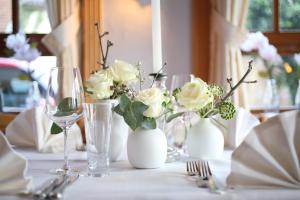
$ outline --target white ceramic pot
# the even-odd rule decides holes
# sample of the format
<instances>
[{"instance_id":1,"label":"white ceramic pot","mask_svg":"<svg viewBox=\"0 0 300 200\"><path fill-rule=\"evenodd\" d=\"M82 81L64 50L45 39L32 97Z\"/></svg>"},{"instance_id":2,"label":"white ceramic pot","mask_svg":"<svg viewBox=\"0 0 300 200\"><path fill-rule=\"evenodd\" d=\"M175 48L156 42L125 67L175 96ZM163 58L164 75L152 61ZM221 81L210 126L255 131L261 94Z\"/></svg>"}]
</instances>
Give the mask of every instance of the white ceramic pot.
<instances>
[{"instance_id":1,"label":"white ceramic pot","mask_svg":"<svg viewBox=\"0 0 300 200\"><path fill-rule=\"evenodd\" d=\"M112 119L112 123L110 141L110 161L114 162L115 161L119 160L123 152L126 156L126 153L123 151L126 151L126 145L128 136L128 132L129 128L125 121L124 121L123 117L118 114L114 112L113 111ZM118 103L118 101L117 100L101 100L98 102L111 102L115 107Z\"/></svg>"},{"instance_id":2,"label":"white ceramic pot","mask_svg":"<svg viewBox=\"0 0 300 200\"><path fill-rule=\"evenodd\" d=\"M201 118L188 130L187 135L186 143L187 151L190 157L193 157L203 159L215 159L219 158L222 154L224 150L224 137L221 131L216 125L212 123L211 119L207 118Z\"/></svg>"},{"instance_id":3,"label":"white ceramic pot","mask_svg":"<svg viewBox=\"0 0 300 200\"><path fill-rule=\"evenodd\" d=\"M166 160L167 154L167 142L165 134L159 129L154 129L148 130L139 128L133 132L129 134L127 144L127 151L128 159L131 165L136 168L141 168L145 169L152 168L158 168L163 166Z\"/></svg>"}]
</instances>

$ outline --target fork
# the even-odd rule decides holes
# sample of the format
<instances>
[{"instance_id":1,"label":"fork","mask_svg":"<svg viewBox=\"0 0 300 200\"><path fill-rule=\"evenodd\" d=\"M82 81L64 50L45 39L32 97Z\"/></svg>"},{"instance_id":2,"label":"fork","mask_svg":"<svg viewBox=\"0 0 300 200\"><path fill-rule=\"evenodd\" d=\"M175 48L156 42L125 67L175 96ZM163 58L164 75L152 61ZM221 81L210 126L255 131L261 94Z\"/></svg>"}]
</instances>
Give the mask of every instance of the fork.
<instances>
[{"instance_id":1,"label":"fork","mask_svg":"<svg viewBox=\"0 0 300 200\"><path fill-rule=\"evenodd\" d=\"M186 166L187 174L190 176L195 176L199 174L199 166L197 162L198 161L188 161L186 162Z\"/></svg>"},{"instance_id":2,"label":"fork","mask_svg":"<svg viewBox=\"0 0 300 200\"><path fill-rule=\"evenodd\" d=\"M217 187L213 178L211 170L209 166L209 165L208 161L198 161L198 168L199 178L197 181L198 186L201 187L207 187L209 188L211 192L219 194L223 194L222 193Z\"/></svg>"}]
</instances>

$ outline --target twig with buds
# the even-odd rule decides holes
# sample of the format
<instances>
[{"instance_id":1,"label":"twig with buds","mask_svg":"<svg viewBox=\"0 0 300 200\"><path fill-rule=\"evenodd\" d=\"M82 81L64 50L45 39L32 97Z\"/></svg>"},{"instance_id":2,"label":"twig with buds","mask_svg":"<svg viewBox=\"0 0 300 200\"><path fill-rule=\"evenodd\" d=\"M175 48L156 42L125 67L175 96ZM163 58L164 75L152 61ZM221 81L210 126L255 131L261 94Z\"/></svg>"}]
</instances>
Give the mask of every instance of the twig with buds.
<instances>
[{"instance_id":1,"label":"twig with buds","mask_svg":"<svg viewBox=\"0 0 300 200\"><path fill-rule=\"evenodd\" d=\"M104 52L102 43L102 39L104 36L109 34L109 32L105 32L101 34L100 31L100 26L98 22L96 24L95 22L95 27L96 25L99 40L101 55L101 60L103 61L99 62L98 60L98 64L100 64L101 65L103 69L107 69L108 67L107 62L107 58L109 50L110 47L114 45L113 44L110 40L107 40L106 49L105 54Z\"/></svg>"},{"instance_id":2,"label":"twig with buds","mask_svg":"<svg viewBox=\"0 0 300 200\"><path fill-rule=\"evenodd\" d=\"M252 70L252 66L253 60L250 60L248 64L248 68L246 72L240 80L233 86L232 83L232 79L227 79L227 81L230 85L230 89L231 88L229 92L222 98L221 98L220 102L224 102L226 100L231 96L232 96L233 92L238 88L240 84L245 83L256 83L256 79L255 81L245 81L245 80L248 75Z\"/></svg>"}]
</instances>

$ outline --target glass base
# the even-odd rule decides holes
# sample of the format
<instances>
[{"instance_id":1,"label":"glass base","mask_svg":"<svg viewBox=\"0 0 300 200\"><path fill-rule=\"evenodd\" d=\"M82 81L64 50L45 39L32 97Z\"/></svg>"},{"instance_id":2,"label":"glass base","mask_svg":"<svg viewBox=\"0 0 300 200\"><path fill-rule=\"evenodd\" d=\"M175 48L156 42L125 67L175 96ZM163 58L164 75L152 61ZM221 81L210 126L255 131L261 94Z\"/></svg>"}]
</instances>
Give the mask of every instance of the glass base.
<instances>
[{"instance_id":1,"label":"glass base","mask_svg":"<svg viewBox=\"0 0 300 200\"><path fill-rule=\"evenodd\" d=\"M167 156L166 163L176 162L176 161L180 160L180 152L176 149L178 148L173 147L168 145L167 150Z\"/></svg>"},{"instance_id":2,"label":"glass base","mask_svg":"<svg viewBox=\"0 0 300 200\"><path fill-rule=\"evenodd\" d=\"M55 169L51 169L50 172L51 174L62 175L78 175L80 172L80 170L76 168L70 168L70 167L67 169L61 168Z\"/></svg>"}]
</instances>

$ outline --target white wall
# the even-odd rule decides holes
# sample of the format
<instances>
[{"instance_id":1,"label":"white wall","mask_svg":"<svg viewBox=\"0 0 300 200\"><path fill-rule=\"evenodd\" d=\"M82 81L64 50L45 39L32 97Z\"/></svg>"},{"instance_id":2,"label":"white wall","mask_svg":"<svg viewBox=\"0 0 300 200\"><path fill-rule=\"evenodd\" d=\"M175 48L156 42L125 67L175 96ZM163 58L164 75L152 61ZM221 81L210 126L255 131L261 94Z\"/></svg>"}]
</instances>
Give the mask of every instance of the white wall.
<instances>
[{"instance_id":1,"label":"white wall","mask_svg":"<svg viewBox=\"0 0 300 200\"><path fill-rule=\"evenodd\" d=\"M152 49L151 14L151 0L103 0L103 24L105 30L110 32L109 38L115 44L111 49L109 57L110 62L116 59L122 59L134 64L139 60L142 62L146 75L152 72ZM166 70L169 76L169 82L170 82L172 74L187 74L191 73L191 0L161 0L162 36L163 61L167 61L168 64Z\"/></svg>"}]
</instances>

